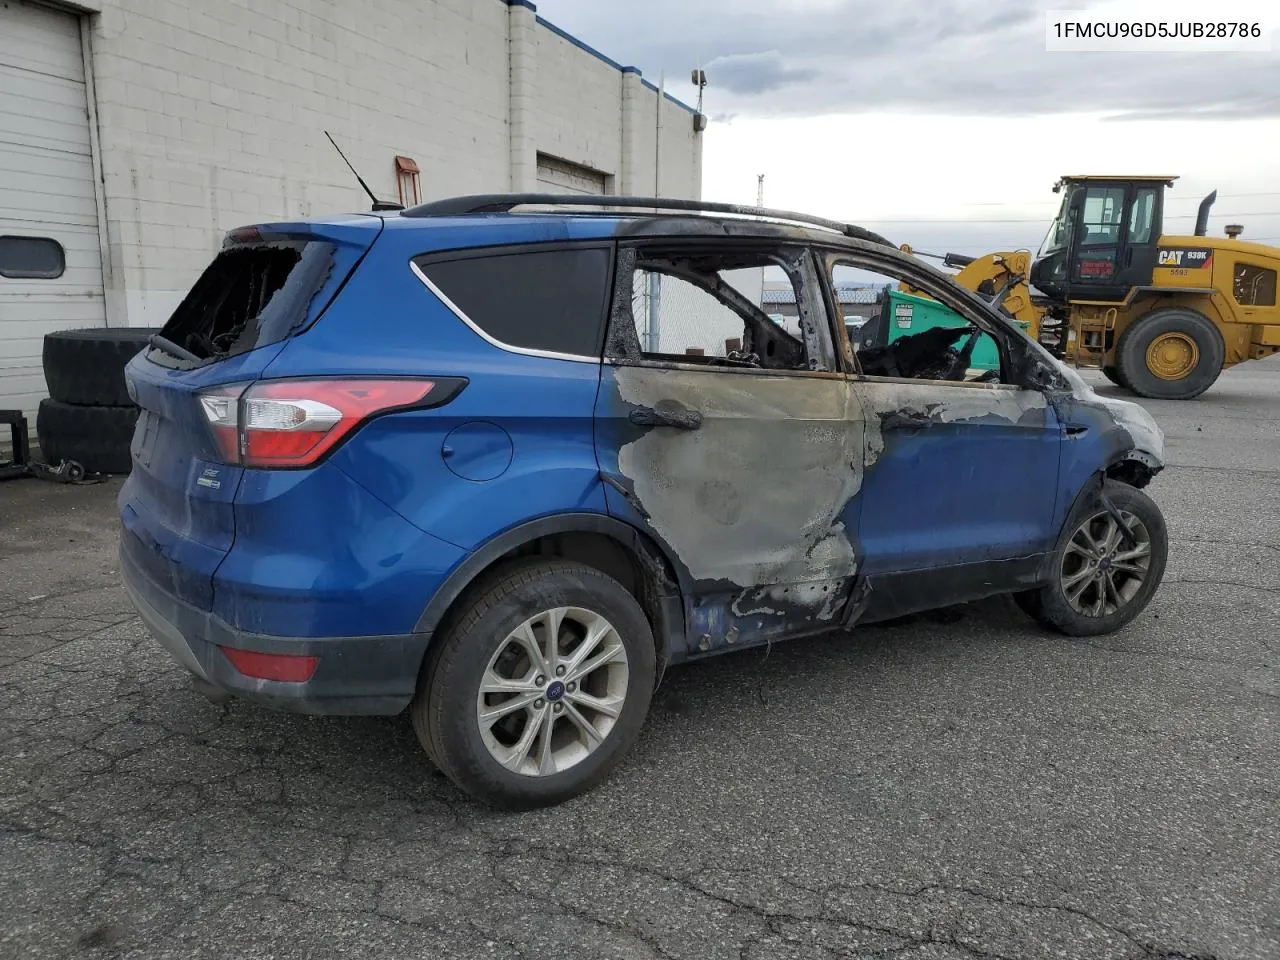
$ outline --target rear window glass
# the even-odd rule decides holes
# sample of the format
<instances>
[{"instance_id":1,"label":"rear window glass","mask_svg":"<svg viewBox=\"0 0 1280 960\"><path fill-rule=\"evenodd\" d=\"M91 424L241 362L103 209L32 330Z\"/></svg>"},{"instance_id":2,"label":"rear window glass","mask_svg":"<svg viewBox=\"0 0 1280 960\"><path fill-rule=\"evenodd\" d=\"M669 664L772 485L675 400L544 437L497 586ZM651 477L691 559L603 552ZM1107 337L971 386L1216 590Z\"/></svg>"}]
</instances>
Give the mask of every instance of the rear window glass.
<instances>
[{"instance_id":1,"label":"rear window glass","mask_svg":"<svg viewBox=\"0 0 1280 960\"><path fill-rule=\"evenodd\" d=\"M503 253L444 260L426 257L416 261L419 268L467 318L488 336L506 346L599 358L603 334L611 257L609 248L577 248L534 252Z\"/></svg>"},{"instance_id":2,"label":"rear window glass","mask_svg":"<svg viewBox=\"0 0 1280 960\"><path fill-rule=\"evenodd\" d=\"M311 301L326 281L333 266L334 248L330 243L314 241L277 241L227 247L214 258L164 327L161 335L206 360L222 359L283 340L306 319Z\"/></svg>"}]
</instances>

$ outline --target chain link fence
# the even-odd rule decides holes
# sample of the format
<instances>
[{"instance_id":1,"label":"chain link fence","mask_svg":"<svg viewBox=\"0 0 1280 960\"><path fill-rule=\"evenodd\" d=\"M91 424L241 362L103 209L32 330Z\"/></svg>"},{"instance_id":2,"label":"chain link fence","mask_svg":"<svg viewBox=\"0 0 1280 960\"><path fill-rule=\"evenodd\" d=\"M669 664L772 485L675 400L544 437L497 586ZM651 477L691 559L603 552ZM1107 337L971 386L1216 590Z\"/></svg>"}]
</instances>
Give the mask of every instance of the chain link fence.
<instances>
[{"instance_id":1,"label":"chain link fence","mask_svg":"<svg viewBox=\"0 0 1280 960\"><path fill-rule=\"evenodd\" d=\"M738 313L701 288L680 278L639 269L633 275L632 310L642 350L648 353L724 357L742 347L744 323ZM757 306L761 305L763 285L762 269L723 271L719 276Z\"/></svg>"}]
</instances>

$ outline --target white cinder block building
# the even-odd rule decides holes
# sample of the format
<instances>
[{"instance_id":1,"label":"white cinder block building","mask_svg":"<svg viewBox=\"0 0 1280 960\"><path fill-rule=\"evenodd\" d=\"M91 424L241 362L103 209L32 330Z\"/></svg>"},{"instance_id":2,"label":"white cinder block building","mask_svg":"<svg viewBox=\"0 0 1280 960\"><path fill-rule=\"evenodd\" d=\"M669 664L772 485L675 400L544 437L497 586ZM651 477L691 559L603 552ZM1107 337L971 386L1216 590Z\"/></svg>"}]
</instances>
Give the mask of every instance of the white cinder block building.
<instances>
[{"instance_id":1,"label":"white cinder block building","mask_svg":"<svg viewBox=\"0 0 1280 960\"><path fill-rule=\"evenodd\" d=\"M529 0L89 0L51 5L33 0L0 0L0 408L34 409L45 391L40 358L45 333L79 326L161 326L232 227L247 223L369 209L369 202L325 137L328 130L379 197L408 203L457 194L508 190L638 194L696 198L701 194L701 138L693 111L641 76L537 17Z\"/></svg>"}]
</instances>

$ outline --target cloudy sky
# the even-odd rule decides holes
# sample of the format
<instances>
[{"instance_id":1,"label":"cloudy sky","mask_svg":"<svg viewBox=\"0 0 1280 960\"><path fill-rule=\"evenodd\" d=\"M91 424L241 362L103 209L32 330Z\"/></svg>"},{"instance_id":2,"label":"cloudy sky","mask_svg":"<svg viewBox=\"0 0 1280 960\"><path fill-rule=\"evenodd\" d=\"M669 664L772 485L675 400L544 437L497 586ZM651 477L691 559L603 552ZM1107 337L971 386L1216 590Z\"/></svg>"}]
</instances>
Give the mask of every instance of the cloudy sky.
<instances>
[{"instance_id":1,"label":"cloudy sky","mask_svg":"<svg viewBox=\"0 0 1280 960\"><path fill-rule=\"evenodd\" d=\"M703 197L754 204L757 174L765 174L766 204L850 219L876 228L896 242L971 252L1039 244L1057 205L1050 188L1060 174L1076 172L1164 173L1182 176L1169 198L1166 230L1191 229L1198 200L1212 188L1220 191L1211 232L1232 221L1246 224L1245 237L1280 243L1280 31L1270 52L1168 53L1047 53L1045 10L1102 5L1078 0L618 0L538 0L539 14L622 63L637 65L655 84L665 71L667 91L691 104L696 96L688 75L698 65L707 73ZM1257 13L1271 8L1270 25L1280 22L1278 0L1219 0L1193 9ZM1126 0L1152 20L1170 20L1173 0Z\"/></svg>"}]
</instances>

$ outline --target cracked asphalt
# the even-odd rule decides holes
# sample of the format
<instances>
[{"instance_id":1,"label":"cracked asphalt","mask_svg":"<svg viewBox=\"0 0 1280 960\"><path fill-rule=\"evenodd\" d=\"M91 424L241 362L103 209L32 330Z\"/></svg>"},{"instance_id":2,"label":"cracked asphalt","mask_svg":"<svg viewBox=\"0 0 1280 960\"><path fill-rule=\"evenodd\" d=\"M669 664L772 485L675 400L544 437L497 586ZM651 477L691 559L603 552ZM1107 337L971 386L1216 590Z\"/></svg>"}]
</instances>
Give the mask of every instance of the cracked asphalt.
<instances>
[{"instance_id":1,"label":"cracked asphalt","mask_svg":"<svg viewBox=\"0 0 1280 960\"><path fill-rule=\"evenodd\" d=\"M508 816L474 806L428 765L405 719L325 719L276 714L238 701L219 708L201 699L143 630L116 581L114 483L72 488L29 480L0 484L0 958L681 958L747 960L853 957L1276 960L1280 953L1280 364L1250 364L1230 372L1199 402L1147 402L1167 432L1170 466L1149 490L1167 512L1173 549L1166 582L1145 615L1116 636L1077 641L1044 634L1003 600L845 635L738 653L671 672L658 692L644 737L627 762L600 790L554 810Z\"/></svg>"}]
</instances>

